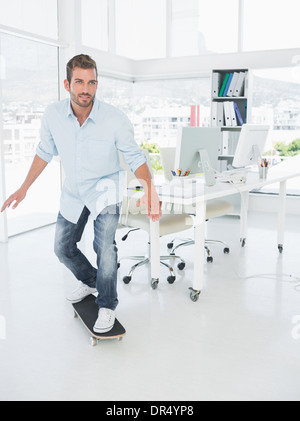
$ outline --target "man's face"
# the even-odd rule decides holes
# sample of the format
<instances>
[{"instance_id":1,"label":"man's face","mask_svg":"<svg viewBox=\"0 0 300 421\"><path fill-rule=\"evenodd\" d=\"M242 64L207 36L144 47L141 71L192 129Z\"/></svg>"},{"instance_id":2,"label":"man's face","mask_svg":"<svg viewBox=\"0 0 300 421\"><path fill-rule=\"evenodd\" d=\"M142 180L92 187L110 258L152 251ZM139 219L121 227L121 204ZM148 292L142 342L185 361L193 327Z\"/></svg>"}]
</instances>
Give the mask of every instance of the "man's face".
<instances>
[{"instance_id":1,"label":"man's face","mask_svg":"<svg viewBox=\"0 0 300 421\"><path fill-rule=\"evenodd\" d=\"M98 85L96 78L96 73L95 69L82 69L76 67L73 71L70 85L67 80L64 81L64 85L66 90L70 93L71 101L80 107L86 108L90 107L95 97Z\"/></svg>"}]
</instances>

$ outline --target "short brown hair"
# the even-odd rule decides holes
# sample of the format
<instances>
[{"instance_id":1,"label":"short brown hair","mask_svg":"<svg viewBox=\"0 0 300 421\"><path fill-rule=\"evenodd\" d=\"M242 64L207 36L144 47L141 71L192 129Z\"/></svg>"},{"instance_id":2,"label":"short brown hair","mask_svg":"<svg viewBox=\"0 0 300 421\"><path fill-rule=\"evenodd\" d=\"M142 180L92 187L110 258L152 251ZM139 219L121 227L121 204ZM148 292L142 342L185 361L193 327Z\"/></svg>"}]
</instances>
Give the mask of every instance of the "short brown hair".
<instances>
[{"instance_id":1,"label":"short brown hair","mask_svg":"<svg viewBox=\"0 0 300 421\"><path fill-rule=\"evenodd\" d=\"M71 82L72 75L74 68L78 67L82 69L95 69L96 73L96 79L98 78L98 74L96 62L89 56L88 55L80 54L81 55L74 56L67 64L66 70L67 72L67 79L70 84Z\"/></svg>"}]
</instances>

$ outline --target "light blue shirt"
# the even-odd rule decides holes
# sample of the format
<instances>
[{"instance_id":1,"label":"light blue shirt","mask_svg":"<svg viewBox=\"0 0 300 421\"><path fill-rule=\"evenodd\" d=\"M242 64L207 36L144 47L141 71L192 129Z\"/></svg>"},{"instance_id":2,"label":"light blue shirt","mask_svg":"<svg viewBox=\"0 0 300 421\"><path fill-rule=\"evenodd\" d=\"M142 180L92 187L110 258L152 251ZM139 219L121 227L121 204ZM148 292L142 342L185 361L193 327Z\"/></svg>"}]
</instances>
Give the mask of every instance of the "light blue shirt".
<instances>
[{"instance_id":1,"label":"light blue shirt","mask_svg":"<svg viewBox=\"0 0 300 421\"><path fill-rule=\"evenodd\" d=\"M59 155L66 177L61 195L60 210L63 217L73 223L77 223L85 205L95 220L105 207L121 202L123 197L126 179L126 172L121 168L119 158L119 150L123 155L124 160L133 173L147 161L145 155L134 140L134 134L132 125L124 113L110 105L95 99L90 115L81 127L72 110L70 98L48 106L42 120L40 136L40 142L37 148L36 153L40 158L49 163L53 157Z\"/></svg>"}]
</instances>

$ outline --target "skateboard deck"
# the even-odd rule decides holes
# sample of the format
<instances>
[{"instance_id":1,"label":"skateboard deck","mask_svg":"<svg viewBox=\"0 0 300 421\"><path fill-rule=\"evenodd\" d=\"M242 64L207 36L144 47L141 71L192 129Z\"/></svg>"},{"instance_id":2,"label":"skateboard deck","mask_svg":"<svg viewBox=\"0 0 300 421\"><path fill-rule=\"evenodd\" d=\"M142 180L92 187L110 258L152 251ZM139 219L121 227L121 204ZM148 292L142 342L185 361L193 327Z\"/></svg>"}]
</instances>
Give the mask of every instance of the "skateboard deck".
<instances>
[{"instance_id":1,"label":"skateboard deck","mask_svg":"<svg viewBox=\"0 0 300 421\"><path fill-rule=\"evenodd\" d=\"M74 311L74 317L79 317L83 323L83 324L92 336L90 339L91 346L95 346L98 344L98 340L111 339L117 339L121 340L126 333L125 329L117 319L115 319L115 323L113 327L109 332L105 333L98 333L93 331L93 327L98 317L99 308L95 302L95 296L89 294L85 299L78 303L74 303L72 304Z\"/></svg>"}]
</instances>

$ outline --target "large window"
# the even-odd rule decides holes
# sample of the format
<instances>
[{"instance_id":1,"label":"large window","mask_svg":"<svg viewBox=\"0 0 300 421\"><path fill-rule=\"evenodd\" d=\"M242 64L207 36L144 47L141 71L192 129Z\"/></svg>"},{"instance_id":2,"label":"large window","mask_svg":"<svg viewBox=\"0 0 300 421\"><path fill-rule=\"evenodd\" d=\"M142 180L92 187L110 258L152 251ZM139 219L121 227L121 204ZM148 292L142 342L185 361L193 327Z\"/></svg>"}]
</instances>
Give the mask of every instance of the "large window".
<instances>
[{"instance_id":1,"label":"large window","mask_svg":"<svg viewBox=\"0 0 300 421\"><path fill-rule=\"evenodd\" d=\"M290 48L299 48L300 43L299 34L299 15L300 9L299 4L299 0L286 0L282 1L264 0L244 0L244 23L243 50L247 51L260 50L266 50Z\"/></svg>"},{"instance_id":2,"label":"large window","mask_svg":"<svg viewBox=\"0 0 300 421\"><path fill-rule=\"evenodd\" d=\"M109 78L100 78L100 82L98 94L99 98L114 105L123 110L133 123L135 130L135 136L138 143L140 144L145 142L156 143L160 146L174 146L176 143L178 128L183 126L190 125L194 106L199 110L199 116L198 123L202 126L210 126L210 78L174 79L169 80L143 81L132 83Z\"/></svg>"},{"instance_id":3,"label":"large window","mask_svg":"<svg viewBox=\"0 0 300 421\"><path fill-rule=\"evenodd\" d=\"M147 142L156 143L160 146L176 146L177 132L179 127L190 125L194 107L198 107L199 115L198 123L202 126L209 126L210 106L210 78L193 78L191 79L178 79L136 82L134 86L135 120L136 135L140 142Z\"/></svg>"},{"instance_id":4,"label":"large window","mask_svg":"<svg viewBox=\"0 0 300 421\"><path fill-rule=\"evenodd\" d=\"M184 0L172 0L172 38L171 42L172 48L171 56L180 56L195 55L211 53L219 53L236 52L238 47L238 0Z\"/></svg>"},{"instance_id":5,"label":"large window","mask_svg":"<svg viewBox=\"0 0 300 421\"><path fill-rule=\"evenodd\" d=\"M131 59L138 60L220 53L232 53L242 51L267 50L293 48L299 48L298 24L299 6L299 0L289 0L277 2L270 0L209 0L116 0L112 3L108 0L81 0L82 31L82 41L84 45L109 52L109 45L114 46L112 52Z\"/></svg>"},{"instance_id":6,"label":"large window","mask_svg":"<svg viewBox=\"0 0 300 421\"><path fill-rule=\"evenodd\" d=\"M34 156L39 137L40 124L43 113L47 105L52 102L58 100L58 59L57 48L37 42L24 39L12 35L1 34L0 37L3 66L3 76L0 82L2 86L3 132L6 190L8 195L14 192L22 183L28 171ZM37 227L54 221L58 210L60 190L60 168L59 161L55 159L45 170L29 191L27 199L14 211L8 210L8 231L9 235Z\"/></svg>"},{"instance_id":7,"label":"large window","mask_svg":"<svg viewBox=\"0 0 300 421\"><path fill-rule=\"evenodd\" d=\"M300 66L295 67L272 69L254 70L252 121L257 124L269 124L273 130L270 137L270 142L267 148L274 164L284 160L289 160L291 165L299 166L299 160L290 159L296 155L300 157L300 111L299 107L300 99ZM288 193L294 195L300 195L300 179L293 179L288 182ZM278 186L269 186L263 189L263 192L278 193Z\"/></svg>"},{"instance_id":8,"label":"large window","mask_svg":"<svg viewBox=\"0 0 300 421\"><path fill-rule=\"evenodd\" d=\"M210 78L174 79L169 80L141 81L135 83L108 78L100 77L100 88L98 92L99 98L118 107L128 116L134 126L135 138L138 144L150 151L152 167L155 174L162 175L162 167L158 152L160 147L169 146L176 146L178 129L182 127L191 125L210 126Z\"/></svg>"},{"instance_id":9,"label":"large window","mask_svg":"<svg viewBox=\"0 0 300 421\"><path fill-rule=\"evenodd\" d=\"M123 111L128 117L132 121L134 117L134 84L130 81L126 81L114 78L103 77L100 73L99 78L99 85L97 93L97 96L99 99L111 104Z\"/></svg>"},{"instance_id":10,"label":"large window","mask_svg":"<svg viewBox=\"0 0 300 421\"><path fill-rule=\"evenodd\" d=\"M138 60L146 59L161 58L166 56L166 0L116 0L116 54Z\"/></svg>"},{"instance_id":11,"label":"large window","mask_svg":"<svg viewBox=\"0 0 300 421\"><path fill-rule=\"evenodd\" d=\"M57 39L58 35L57 10L57 0L0 0L0 24L43 36L51 38Z\"/></svg>"},{"instance_id":12,"label":"large window","mask_svg":"<svg viewBox=\"0 0 300 421\"><path fill-rule=\"evenodd\" d=\"M81 0L81 10L82 32L82 44L90 47L98 49L104 51L108 51L108 44L109 28L108 24L109 20L108 15L108 0Z\"/></svg>"}]
</instances>

